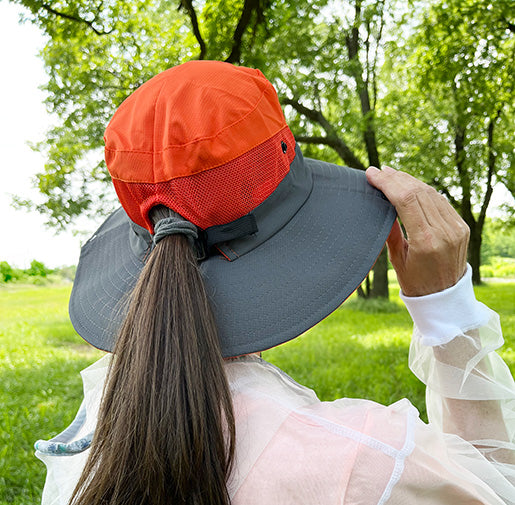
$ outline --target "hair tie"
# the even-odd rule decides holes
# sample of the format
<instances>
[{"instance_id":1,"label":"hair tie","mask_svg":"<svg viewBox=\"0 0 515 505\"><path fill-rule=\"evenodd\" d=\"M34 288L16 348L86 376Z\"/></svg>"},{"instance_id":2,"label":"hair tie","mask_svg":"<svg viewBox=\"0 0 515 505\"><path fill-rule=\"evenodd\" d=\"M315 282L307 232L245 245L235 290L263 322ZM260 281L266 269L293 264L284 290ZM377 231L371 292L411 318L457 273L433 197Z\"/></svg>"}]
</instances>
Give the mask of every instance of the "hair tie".
<instances>
[{"instance_id":1,"label":"hair tie","mask_svg":"<svg viewBox=\"0 0 515 505\"><path fill-rule=\"evenodd\" d=\"M160 240L169 235L180 234L187 236L191 246L198 237L197 227L192 223L180 217L168 217L160 220L154 225L154 230L153 242L155 246Z\"/></svg>"}]
</instances>

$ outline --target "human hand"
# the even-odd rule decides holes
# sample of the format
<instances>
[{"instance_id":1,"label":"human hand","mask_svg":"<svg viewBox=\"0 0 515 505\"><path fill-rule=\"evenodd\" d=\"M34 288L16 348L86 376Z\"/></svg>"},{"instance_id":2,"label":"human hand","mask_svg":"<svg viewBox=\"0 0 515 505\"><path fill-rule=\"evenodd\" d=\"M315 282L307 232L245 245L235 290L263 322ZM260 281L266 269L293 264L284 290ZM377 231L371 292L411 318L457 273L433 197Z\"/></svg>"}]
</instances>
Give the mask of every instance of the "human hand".
<instances>
[{"instance_id":1,"label":"human hand","mask_svg":"<svg viewBox=\"0 0 515 505\"><path fill-rule=\"evenodd\" d=\"M384 193L394 206L405 228L406 239L397 220L394 225L387 241L391 262L396 272L400 287L405 296L421 296L441 291L454 285L462 277L466 270L467 250L469 235L469 228L444 197L434 189L408 174L386 166L381 170L371 166L366 172L368 182Z\"/></svg>"}]
</instances>

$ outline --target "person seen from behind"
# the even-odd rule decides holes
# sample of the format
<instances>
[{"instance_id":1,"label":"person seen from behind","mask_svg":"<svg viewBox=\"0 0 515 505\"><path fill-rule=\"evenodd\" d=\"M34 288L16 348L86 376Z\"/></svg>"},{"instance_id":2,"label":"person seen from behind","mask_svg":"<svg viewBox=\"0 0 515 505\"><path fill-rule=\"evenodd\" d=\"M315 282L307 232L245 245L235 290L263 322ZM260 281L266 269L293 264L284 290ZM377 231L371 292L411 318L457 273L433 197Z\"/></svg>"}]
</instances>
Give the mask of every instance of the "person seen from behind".
<instances>
[{"instance_id":1,"label":"person seen from behind","mask_svg":"<svg viewBox=\"0 0 515 505\"><path fill-rule=\"evenodd\" d=\"M192 61L172 68L150 79L123 102L107 127L105 157L121 205L83 247L70 302L70 315L75 329L86 341L108 353L83 373L85 399L73 424L53 440L36 442L36 454L48 467L42 504L102 505L187 504L195 505L410 504L424 505L515 504L515 386L510 370L495 351L503 342L498 315L475 299L467 258L468 228L441 194L407 174L385 166L363 172L304 157L286 123L275 90L259 70L211 61ZM333 402L320 402L314 393L262 359L258 353L299 336L338 308L363 281L386 243L414 328L409 360L413 373L426 384L429 424L424 424L407 398L387 407L365 399L344 398Z\"/></svg>"}]
</instances>

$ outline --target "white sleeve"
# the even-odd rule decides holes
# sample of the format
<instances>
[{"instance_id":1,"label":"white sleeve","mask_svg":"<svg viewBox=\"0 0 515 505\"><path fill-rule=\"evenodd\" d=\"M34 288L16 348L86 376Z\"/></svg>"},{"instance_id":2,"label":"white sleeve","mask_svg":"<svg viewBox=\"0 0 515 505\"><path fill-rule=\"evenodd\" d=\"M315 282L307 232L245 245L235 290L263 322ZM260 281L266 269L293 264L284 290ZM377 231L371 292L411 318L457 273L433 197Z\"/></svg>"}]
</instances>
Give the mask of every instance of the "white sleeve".
<instances>
[{"instance_id":1,"label":"white sleeve","mask_svg":"<svg viewBox=\"0 0 515 505\"><path fill-rule=\"evenodd\" d=\"M413 337L410 349L409 364L412 371L426 386L426 400L429 423L441 431L455 434L468 441L479 451L476 457L457 454L460 463L490 486L506 503L515 504L515 383L507 365L495 351L504 344L498 315L474 299L470 271L456 285L449 289L429 296L414 298L402 296L415 323Z\"/></svg>"}]
</instances>

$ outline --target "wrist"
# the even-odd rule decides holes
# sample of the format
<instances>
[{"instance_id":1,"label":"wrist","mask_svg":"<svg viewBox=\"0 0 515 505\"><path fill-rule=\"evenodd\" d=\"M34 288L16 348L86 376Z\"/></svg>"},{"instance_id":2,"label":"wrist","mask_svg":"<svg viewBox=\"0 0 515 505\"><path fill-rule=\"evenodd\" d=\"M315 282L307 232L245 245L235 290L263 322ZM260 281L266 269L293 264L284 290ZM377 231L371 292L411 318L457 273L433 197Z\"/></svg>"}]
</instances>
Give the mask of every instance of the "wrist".
<instances>
[{"instance_id":1,"label":"wrist","mask_svg":"<svg viewBox=\"0 0 515 505\"><path fill-rule=\"evenodd\" d=\"M463 334L467 331L485 325L489 318L489 309L483 304L476 300L472 284L472 273L470 265L467 265L466 273L455 285L442 291L418 297L406 296L401 291L400 296L407 308L420 335L423 344L429 346L443 345L459 335Z\"/></svg>"}]
</instances>

